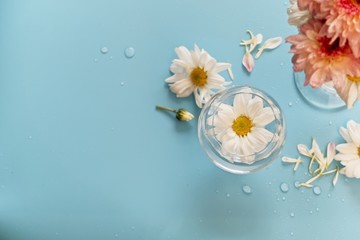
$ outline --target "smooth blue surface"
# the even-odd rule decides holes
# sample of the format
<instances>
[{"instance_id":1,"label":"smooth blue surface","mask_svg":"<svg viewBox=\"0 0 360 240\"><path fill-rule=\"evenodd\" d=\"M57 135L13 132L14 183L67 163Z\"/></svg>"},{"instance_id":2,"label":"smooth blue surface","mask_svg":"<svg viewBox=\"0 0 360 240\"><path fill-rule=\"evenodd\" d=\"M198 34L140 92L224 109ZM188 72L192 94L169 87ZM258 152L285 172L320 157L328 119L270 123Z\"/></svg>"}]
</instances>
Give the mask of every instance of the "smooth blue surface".
<instances>
[{"instance_id":1,"label":"smooth blue surface","mask_svg":"<svg viewBox=\"0 0 360 240\"><path fill-rule=\"evenodd\" d=\"M323 148L329 140L342 142L337 129L351 119L360 121L358 103L353 110L322 111L309 106L300 96L294 85L288 45L283 43L277 50L265 53L257 62L252 74L246 74L241 65L244 50L239 45L240 40L247 38L246 29L262 33L265 39L295 33L295 29L287 24L287 2L262 0L256 1L225 0L214 2L203 0L159 0L153 1L131 0L0 0L0 240L37 240L60 239L68 240L129 239L257 239L358 239L360 211L360 181L340 177L338 185L333 189L330 176L317 182L323 192L318 196L309 189L294 189L294 181L307 179L305 165L293 175L292 167L281 163L280 158L267 169L252 175L242 176L229 174L218 169L208 160L197 141L196 120L188 123L177 122L173 116L155 110L155 105L160 104L175 108L184 107L199 115L193 97L178 100L163 81L170 75L168 70L172 59L176 57L173 49L181 44L191 49L195 43L204 48L218 60L232 62L235 79L234 84L248 84L266 91L278 101L286 116L288 129L284 155L297 157L296 144L301 143L309 144L313 135ZM126 47L133 47L136 53L133 58L124 57ZM282 193L279 185L284 182L289 183L290 191ZM247 195L242 192L243 185L249 185L253 192ZM108 47L107 55L100 52L102 47Z\"/></svg>"}]
</instances>

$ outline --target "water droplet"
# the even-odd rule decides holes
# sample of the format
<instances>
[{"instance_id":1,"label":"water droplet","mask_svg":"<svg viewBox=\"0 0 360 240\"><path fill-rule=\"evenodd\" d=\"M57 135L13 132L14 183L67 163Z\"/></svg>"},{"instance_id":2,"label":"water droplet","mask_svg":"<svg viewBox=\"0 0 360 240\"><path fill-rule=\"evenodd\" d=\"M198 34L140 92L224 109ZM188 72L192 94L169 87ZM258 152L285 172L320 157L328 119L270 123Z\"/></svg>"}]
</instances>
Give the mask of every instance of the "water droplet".
<instances>
[{"instance_id":1,"label":"water droplet","mask_svg":"<svg viewBox=\"0 0 360 240\"><path fill-rule=\"evenodd\" d=\"M321 210L317 207L316 210L318 212Z\"/></svg>"},{"instance_id":2,"label":"water droplet","mask_svg":"<svg viewBox=\"0 0 360 240\"><path fill-rule=\"evenodd\" d=\"M95 58L94 61L96 64L98 61L98 59Z\"/></svg>"},{"instance_id":3,"label":"water droplet","mask_svg":"<svg viewBox=\"0 0 360 240\"><path fill-rule=\"evenodd\" d=\"M303 174L306 176L309 174L306 172Z\"/></svg>"},{"instance_id":4,"label":"water droplet","mask_svg":"<svg viewBox=\"0 0 360 240\"><path fill-rule=\"evenodd\" d=\"M119 236L119 234L114 234L114 237L118 238Z\"/></svg>"},{"instance_id":5,"label":"water droplet","mask_svg":"<svg viewBox=\"0 0 360 240\"><path fill-rule=\"evenodd\" d=\"M30 136L27 137L30 139L34 138L30 135Z\"/></svg>"},{"instance_id":6,"label":"water droplet","mask_svg":"<svg viewBox=\"0 0 360 240\"><path fill-rule=\"evenodd\" d=\"M308 198L305 200L308 202L310 202L310 199Z\"/></svg>"},{"instance_id":7,"label":"water droplet","mask_svg":"<svg viewBox=\"0 0 360 240\"><path fill-rule=\"evenodd\" d=\"M330 126L334 124L333 123L332 121L329 121L329 124Z\"/></svg>"},{"instance_id":8,"label":"water droplet","mask_svg":"<svg viewBox=\"0 0 360 240\"><path fill-rule=\"evenodd\" d=\"M294 184L295 188L300 188L300 182L299 181L295 181Z\"/></svg>"},{"instance_id":9,"label":"water droplet","mask_svg":"<svg viewBox=\"0 0 360 240\"><path fill-rule=\"evenodd\" d=\"M282 197L282 200L285 201L286 199L286 197Z\"/></svg>"},{"instance_id":10,"label":"water droplet","mask_svg":"<svg viewBox=\"0 0 360 240\"><path fill-rule=\"evenodd\" d=\"M113 56L110 56L110 60L114 59L113 58Z\"/></svg>"},{"instance_id":11,"label":"water droplet","mask_svg":"<svg viewBox=\"0 0 360 240\"><path fill-rule=\"evenodd\" d=\"M330 194L327 195L329 199L331 196L331 194Z\"/></svg>"},{"instance_id":12,"label":"water droplet","mask_svg":"<svg viewBox=\"0 0 360 240\"><path fill-rule=\"evenodd\" d=\"M313 211L311 210L308 212L311 214L313 214Z\"/></svg>"},{"instance_id":13,"label":"water droplet","mask_svg":"<svg viewBox=\"0 0 360 240\"><path fill-rule=\"evenodd\" d=\"M280 198L278 196L277 201L280 201Z\"/></svg>"},{"instance_id":14,"label":"water droplet","mask_svg":"<svg viewBox=\"0 0 360 240\"><path fill-rule=\"evenodd\" d=\"M103 54L107 54L108 52L108 48L106 47L102 47L100 50L101 53Z\"/></svg>"},{"instance_id":15,"label":"water droplet","mask_svg":"<svg viewBox=\"0 0 360 240\"><path fill-rule=\"evenodd\" d=\"M280 62L280 66L284 66L284 65L283 61L281 64Z\"/></svg>"},{"instance_id":16,"label":"water droplet","mask_svg":"<svg viewBox=\"0 0 360 240\"><path fill-rule=\"evenodd\" d=\"M242 188L243 192L246 194L251 194L252 192L252 188L248 185L244 185Z\"/></svg>"},{"instance_id":17,"label":"water droplet","mask_svg":"<svg viewBox=\"0 0 360 240\"><path fill-rule=\"evenodd\" d=\"M273 183L271 181L267 183L270 185Z\"/></svg>"},{"instance_id":18,"label":"water droplet","mask_svg":"<svg viewBox=\"0 0 360 240\"><path fill-rule=\"evenodd\" d=\"M289 185L286 183L281 183L280 187L281 191L285 193L289 191Z\"/></svg>"},{"instance_id":19,"label":"water droplet","mask_svg":"<svg viewBox=\"0 0 360 240\"><path fill-rule=\"evenodd\" d=\"M217 193L219 193L219 190L214 191Z\"/></svg>"},{"instance_id":20,"label":"water droplet","mask_svg":"<svg viewBox=\"0 0 360 240\"><path fill-rule=\"evenodd\" d=\"M231 195L228 193L226 195L227 198L230 198Z\"/></svg>"},{"instance_id":21,"label":"water droplet","mask_svg":"<svg viewBox=\"0 0 360 240\"><path fill-rule=\"evenodd\" d=\"M292 101L291 103L290 101L288 104L289 107L292 107L293 105Z\"/></svg>"},{"instance_id":22,"label":"water droplet","mask_svg":"<svg viewBox=\"0 0 360 240\"><path fill-rule=\"evenodd\" d=\"M129 47L125 49L124 53L127 58L133 58L135 55L135 49L133 47Z\"/></svg>"},{"instance_id":23,"label":"water droplet","mask_svg":"<svg viewBox=\"0 0 360 240\"><path fill-rule=\"evenodd\" d=\"M302 188L301 193L304 193L304 190Z\"/></svg>"},{"instance_id":24,"label":"water droplet","mask_svg":"<svg viewBox=\"0 0 360 240\"><path fill-rule=\"evenodd\" d=\"M120 85L123 86L126 84L123 82L121 82Z\"/></svg>"},{"instance_id":25,"label":"water droplet","mask_svg":"<svg viewBox=\"0 0 360 240\"><path fill-rule=\"evenodd\" d=\"M344 202L345 202L345 199L343 197L341 201Z\"/></svg>"},{"instance_id":26,"label":"water droplet","mask_svg":"<svg viewBox=\"0 0 360 240\"><path fill-rule=\"evenodd\" d=\"M292 236L294 236L294 233L292 232L289 234Z\"/></svg>"},{"instance_id":27,"label":"water droplet","mask_svg":"<svg viewBox=\"0 0 360 240\"><path fill-rule=\"evenodd\" d=\"M319 186L315 186L313 189L314 194L319 195L321 194L321 188Z\"/></svg>"},{"instance_id":28,"label":"water droplet","mask_svg":"<svg viewBox=\"0 0 360 240\"><path fill-rule=\"evenodd\" d=\"M292 211L290 214L291 217L294 217L295 215Z\"/></svg>"},{"instance_id":29,"label":"water droplet","mask_svg":"<svg viewBox=\"0 0 360 240\"><path fill-rule=\"evenodd\" d=\"M276 214L277 212L277 210L273 210L273 213Z\"/></svg>"},{"instance_id":30,"label":"water droplet","mask_svg":"<svg viewBox=\"0 0 360 240\"><path fill-rule=\"evenodd\" d=\"M135 226L133 226L132 225L131 230L135 230Z\"/></svg>"}]
</instances>

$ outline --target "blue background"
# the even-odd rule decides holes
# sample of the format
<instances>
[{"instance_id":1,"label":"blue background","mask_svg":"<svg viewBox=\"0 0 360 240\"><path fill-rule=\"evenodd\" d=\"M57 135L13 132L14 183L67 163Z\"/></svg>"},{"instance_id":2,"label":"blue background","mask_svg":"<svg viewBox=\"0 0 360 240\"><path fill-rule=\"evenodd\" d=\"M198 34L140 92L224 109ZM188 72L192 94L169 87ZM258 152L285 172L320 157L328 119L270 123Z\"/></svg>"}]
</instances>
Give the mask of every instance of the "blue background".
<instances>
[{"instance_id":1,"label":"blue background","mask_svg":"<svg viewBox=\"0 0 360 240\"><path fill-rule=\"evenodd\" d=\"M280 157L268 168L252 175L232 175L217 168L208 160L197 139L197 121L179 122L169 114L155 110L155 105L160 104L175 108L184 107L198 116L199 112L192 97L178 100L163 81L170 76L169 67L175 56L174 48L181 45L192 48L195 43L204 48L219 61L232 63L236 85L247 84L264 90L277 100L285 113L288 127L286 144L282 155L297 157L296 144L301 143L310 144L313 135L323 149L329 140L343 142L337 129L351 119L360 122L358 103L353 110L325 111L311 107L300 96L294 84L288 44L282 44L278 49L264 53L250 75L246 73L241 64L244 49L239 46L240 39L248 39L247 29L263 34L265 39L278 36L286 37L297 30L287 24L287 1L253 1L159 0L155 1L135 0L51 0L0 0L0 236L0 240L97 239L300 239L357 239L360 234L360 182L340 176L338 184L334 189L331 185L332 177L325 177L316 183L323 191L318 197L311 189L296 189L293 182L307 180L305 164L294 174L291 166L282 164ZM131 45L137 53L133 58L125 58L124 50ZM279 187L282 182L289 183L290 191L284 194ZM247 195L242 192L243 185L251 186L253 194ZM107 54L101 54L100 49L105 46L110 50Z\"/></svg>"}]
</instances>

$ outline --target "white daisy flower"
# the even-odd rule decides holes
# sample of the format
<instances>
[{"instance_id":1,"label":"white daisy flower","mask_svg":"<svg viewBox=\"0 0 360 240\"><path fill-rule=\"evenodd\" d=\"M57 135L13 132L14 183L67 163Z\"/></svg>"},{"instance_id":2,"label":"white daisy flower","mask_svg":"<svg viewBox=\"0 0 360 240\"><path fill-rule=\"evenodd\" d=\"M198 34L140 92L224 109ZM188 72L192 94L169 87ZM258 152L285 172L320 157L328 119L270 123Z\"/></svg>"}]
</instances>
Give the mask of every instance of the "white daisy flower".
<instances>
[{"instance_id":1,"label":"white daisy flower","mask_svg":"<svg viewBox=\"0 0 360 240\"><path fill-rule=\"evenodd\" d=\"M241 161L233 160L233 158L228 159L231 161L244 162L251 164L254 160L254 154L264 149L273 138L274 134L265 128L270 123L275 119L274 114L271 108L263 106L263 101L260 97L254 96L254 97L250 94L239 94L234 97L233 106L226 104L221 104L219 107L220 110L213 116L207 119L209 125L214 126L215 137L221 142L221 150L223 155L229 157L234 156L242 156Z\"/></svg>"},{"instance_id":2,"label":"white daisy flower","mask_svg":"<svg viewBox=\"0 0 360 240\"><path fill-rule=\"evenodd\" d=\"M291 25L297 26L298 27L309 21L311 19L311 15L309 11L308 10L300 11L298 7L297 0L290 0L290 2L291 6L288 9L288 14L289 18L288 19L288 23Z\"/></svg>"},{"instance_id":3,"label":"white daisy flower","mask_svg":"<svg viewBox=\"0 0 360 240\"><path fill-rule=\"evenodd\" d=\"M203 49L200 50L196 44L194 50L190 52L186 47L182 46L175 49L176 54L178 55L179 59L174 59L170 68L170 71L175 74L165 80L169 85L171 91L175 93L177 97L186 97L193 93L198 107L201 108L209 100L216 90L224 90L227 83L223 77L218 73L231 68L231 64L227 63L219 63L209 54Z\"/></svg>"},{"instance_id":4,"label":"white daisy flower","mask_svg":"<svg viewBox=\"0 0 360 240\"><path fill-rule=\"evenodd\" d=\"M340 133L347 143L336 145L336 149L339 153L335 156L335 160L341 161L341 164L345 167L340 170L340 172L350 178L360 178L360 124L352 120L347 123L347 129L342 127L340 129Z\"/></svg>"}]
</instances>

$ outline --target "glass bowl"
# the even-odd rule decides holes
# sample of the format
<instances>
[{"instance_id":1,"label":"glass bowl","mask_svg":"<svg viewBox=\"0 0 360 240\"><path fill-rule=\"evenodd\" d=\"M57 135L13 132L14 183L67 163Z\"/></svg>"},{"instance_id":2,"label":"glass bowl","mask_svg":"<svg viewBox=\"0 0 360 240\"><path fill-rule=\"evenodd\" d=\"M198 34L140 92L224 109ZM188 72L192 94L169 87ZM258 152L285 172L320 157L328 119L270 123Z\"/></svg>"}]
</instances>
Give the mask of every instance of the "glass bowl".
<instances>
[{"instance_id":1,"label":"glass bowl","mask_svg":"<svg viewBox=\"0 0 360 240\"><path fill-rule=\"evenodd\" d=\"M280 153L284 144L286 127L283 114L279 106L275 100L263 91L249 86L235 86L216 93L205 105L200 114L198 124L198 137L202 147L212 162L220 168L228 172L236 174L246 174L258 171L269 165ZM263 115L266 111L266 117Z\"/></svg>"}]
</instances>

